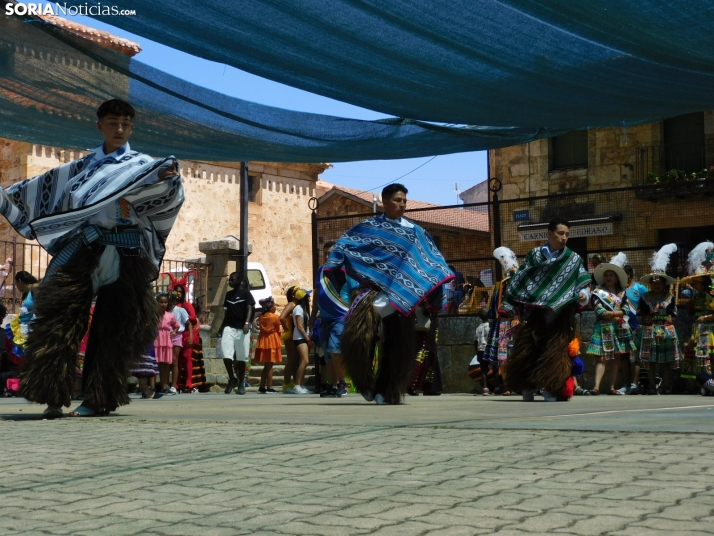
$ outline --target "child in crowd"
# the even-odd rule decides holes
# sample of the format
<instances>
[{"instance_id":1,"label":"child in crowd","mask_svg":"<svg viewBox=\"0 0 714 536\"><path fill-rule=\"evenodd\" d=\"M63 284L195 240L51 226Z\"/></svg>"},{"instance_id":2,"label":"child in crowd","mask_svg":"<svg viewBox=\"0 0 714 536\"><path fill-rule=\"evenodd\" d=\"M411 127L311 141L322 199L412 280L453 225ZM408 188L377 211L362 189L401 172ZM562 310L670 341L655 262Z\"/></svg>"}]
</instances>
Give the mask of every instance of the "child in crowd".
<instances>
[{"instance_id":1,"label":"child in crowd","mask_svg":"<svg viewBox=\"0 0 714 536\"><path fill-rule=\"evenodd\" d=\"M273 368L273 364L282 361L282 344L280 335L281 329L280 317L276 313L276 306L273 298L269 297L259 301L263 311L259 319L260 331L255 350L255 361L263 364L263 368L258 392L262 394L269 393L276 393L272 386Z\"/></svg>"},{"instance_id":2,"label":"child in crowd","mask_svg":"<svg viewBox=\"0 0 714 536\"><path fill-rule=\"evenodd\" d=\"M131 371L131 374L138 379L140 393L144 399L158 399L164 395L155 391L155 379L159 372L154 347L150 346L142 355L140 360Z\"/></svg>"},{"instance_id":3,"label":"child in crowd","mask_svg":"<svg viewBox=\"0 0 714 536\"><path fill-rule=\"evenodd\" d=\"M172 340L178 331L179 325L174 315L167 310L169 301L167 293L163 292L158 294L156 298L162 314L158 327L158 334L154 344L154 348L159 370L160 380L160 385L163 389L163 393L167 395L176 395L178 390L169 384L169 378L171 366L173 362L173 345Z\"/></svg>"},{"instance_id":4,"label":"child in crowd","mask_svg":"<svg viewBox=\"0 0 714 536\"><path fill-rule=\"evenodd\" d=\"M624 365L626 380L625 385L630 386L630 354L636 350L628 323L630 308L626 293L628 278L624 268L627 261L626 255L622 252L607 262L602 262L595 269L593 276L597 284L592 294L592 303L597 319L587 353L599 357L595 371L595 384L593 389L589 391L590 395L599 395L600 385L606 369L606 362L610 361L610 385L608 394L613 395L624 394L615 388L620 359L624 359Z\"/></svg>"},{"instance_id":5,"label":"child in crowd","mask_svg":"<svg viewBox=\"0 0 714 536\"><path fill-rule=\"evenodd\" d=\"M183 347L183 333L189 323L189 314L185 308L176 306L178 301L176 294L172 292L168 294L168 304L167 311L174 315L179 326L177 331L172 338L172 353L171 376L171 384L174 389L179 389L179 363ZM190 389L184 389L185 392L198 392L191 387Z\"/></svg>"},{"instance_id":6,"label":"child in crowd","mask_svg":"<svg viewBox=\"0 0 714 536\"><path fill-rule=\"evenodd\" d=\"M485 355L490 327L488 316L488 311L484 308L480 308L478 315L483 322L477 328L475 334L475 345L477 356L481 369L482 395L487 397L490 393L487 382L488 371L493 368L492 361Z\"/></svg>"},{"instance_id":7,"label":"child in crowd","mask_svg":"<svg viewBox=\"0 0 714 536\"><path fill-rule=\"evenodd\" d=\"M652 395L658 394L656 387L655 376L657 363L661 366L663 379L663 394L671 394L671 376L670 369L678 368L681 357L678 338L672 322L673 318L677 313L676 303L669 290L669 285L675 282L674 278L668 276L665 272L671 254L677 250L676 244L668 244L659 250L652 259L652 272L642 277L641 282L650 284L650 290L641 297L638 313L642 320L637 343L639 358L642 367L647 368L649 384L647 394Z\"/></svg>"},{"instance_id":8,"label":"child in crowd","mask_svg":"<svg viewBox=\"0 0 714 536\"><path fill-rule=\"evenodd\" d=\"M8 352L9 348L7 336L4 330L0 330L0 394L7 386L7 379L19 379L20 369L14 362L10 361ZM5 306L0 302L0 316L3 320L7 315L7 311ZM20 382L11 382L13 385Z\"/></svg>"},{"instance_id":9,"label":"child in crowd","mask_svg":"<svg viewBox=\"0 0 714 536\"><path fill-rule=\"evenodd\" d=\"M285 392L289 394L308 394L309 392L303 385L305 374L309 361L309 351L314 345L310 338L308 323L309 321L310 299L309 294L303 289L299 289L294 292L294 298L296 304L292 312L293 326L293 341L298 353L298 364L295 376L295 387Z\"/></svg>"},{"instance_id":10,"label":"child in crowd","mask_svg":"<svg viewBox=\"0 0 714 536\"><path fill-rule=\"evenodd\" d=\"M26 271L18 271L15 276L15 288L22 293L22 302L17 315L5 328L6 338L6 347L8 351L8 358L21 370L26 370L26 353L28 337L32 329L32 322L36 319L35 308L35 298L33 292L39 286L39 282L33 275ZM43 412L43 417L51 419L63 416L62 407L49 404Z\"/></svg>"},{"instance_id":11,"label":"child in crowd","mask_svg":"<svg viewBox=\"0 0 714 536\"><path fill-rule=\"evenodd\" d=\"M6 327L6 334L10 345L8 354L10 361L21 367L25 364L25 351L27 344L27 338L30 332L30 323L35 318L34 307L34 297L33 292L39 284L38 280L31 274L26 271L18 271L15 276L15 286L18 291L22 292L22 302L18 313Z\"/></svg>"},{"instance_id":12,"label":"child in crowd","mask_svg":"<svg viewBox=\"0 0 714 536\"><path fill-rule=\"evenodd\" d=\"M297 303L294 297L294 292L300 288L298 286L294 286L287 289L286 293L287 305L283 309L280 316L281 325L283 329L281 338L286 350L286 363L284 367L284 377L282 389L285 394L294 388L295 373L297 368L297 364L299 360L297 351L293 339L293 329L292 312Z\"/></svg>"}]
</instances>

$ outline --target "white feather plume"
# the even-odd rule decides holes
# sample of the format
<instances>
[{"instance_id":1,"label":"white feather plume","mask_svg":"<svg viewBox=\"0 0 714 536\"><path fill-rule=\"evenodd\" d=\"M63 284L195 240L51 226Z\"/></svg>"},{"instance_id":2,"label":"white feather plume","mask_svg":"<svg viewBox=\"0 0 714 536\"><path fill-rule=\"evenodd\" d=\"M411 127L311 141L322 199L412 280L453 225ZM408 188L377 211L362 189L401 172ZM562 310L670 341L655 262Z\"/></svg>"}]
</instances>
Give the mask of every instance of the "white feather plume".
<instances>
[{"instance_id":1,"label":"white feather plume","mask_svg":"<svg viewBox=\"0 0 714 536\"><path fill-rule=\"evenodd\" d=\"M706 273L704 266L707 254L712 250L714 250L714 243L709 241L707 242L703 242L699 244L691 250L688 256L688 267L689 275L694 275L700 273Z\"/></svg>"},{"instance_id":2,"label":"white feather plume","mask_svg":"<svg viewBox=\"0 0 714 536\"><path fill-rule=\"evenodd\" d=\"M506 247L499 247L494 250L493 255L501 263L503 270L507 273L518 268L519 264L516 254L510 249Z\"/></svg>"},{"instance_id":3,"label":"white feather plume","mask_svg":"<svg viewBox=\"0 0 714 536\"><path fill-rule=\"evenodd\" d=\"M613 256L610 260L610 264L613 264L622 268L627 264L627 257L625 253L620 251L617 255Z\"/></svg>"},{"instance_id":4,"label":"white feather plume","mask_svg":"<svg viewBox=\"0 0 714 536\"><path fill-rule=\"evenodd\" d=\"M670 257L678 249L676 243L672 243L664 246L654 254L650 262L652 271L654 273L666 273L666 270L669 263Z\"/></svg>"}]
</instances>

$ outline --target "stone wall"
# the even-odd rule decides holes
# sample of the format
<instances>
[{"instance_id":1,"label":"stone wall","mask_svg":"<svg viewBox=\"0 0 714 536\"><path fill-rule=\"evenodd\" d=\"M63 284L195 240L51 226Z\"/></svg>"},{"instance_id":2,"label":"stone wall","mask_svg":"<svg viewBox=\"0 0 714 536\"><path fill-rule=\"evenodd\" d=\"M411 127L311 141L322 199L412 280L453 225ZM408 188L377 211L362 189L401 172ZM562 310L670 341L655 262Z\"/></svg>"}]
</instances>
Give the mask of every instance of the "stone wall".
<instances>
[{"instance_id":1,"label":"stone wall","mask_svg":"<svg viewBox=\"0 0 714 536\"><path fill-rule=\"evenodd\" d=\"M492 176L499 178L503 184L502 200L506 200L553 194L632 186L636 161L636 147L651 145L661 143L662 133L662 123L652 123L633 127L592 129L588 131L588 168L552 171L549 168L549 157L550 139L537 140L529 143L490 151L489 156ZM714 129L714 122L709 114L705 114L705 123Z\"/></svg>"},{"instance_id":2,"label":"stone wall","mask_svg":"<svg viewBox=\"0 0 714 536\"><path fill-rule=\"evenodd\" d=\"M249 167L255 201L249 204L248 227L249 242L254 247L248 261L262 263L266 268L274 293L283 293L286 288L293 285L311 286L312 276L310 210L307 203L315 194L315 184L318 175L326 166L320 165L250 162ZM229 235L238 236L240 227L239 192L239 165L233 163L211 164L188 161L181 161L186 200L167 243L167 258L185 259L199 256L198 243Z\"/></svg>"},{"instance_id":3,"label":"stone wall","mask_svg":"<svg viewBox=\"0 0 714 536\"><path fill-rule=\"evenodd\" d=\"M438 345L438 358L442 376L442 389L444 393L472 393L475 383L468 375L468 367L476 352L474 347L475 333L478 322L478 317L461 315L459 316L445 316L439 318Z\"/></svg>"},{"instance_id":4,"label":"stone wall","mask_svg":"<svg viewBox=\"0 0 714 536\"><path fill-rule=\"evenodd\" d=\"M24 178L24 171L26 164L24 160L26 155L31 150L31 144L7 139L0 138L0 186L6 188L19 181ZM16 234L5 218L0 218L0 240L11 240Z\"/></svg>"}]
</instances>

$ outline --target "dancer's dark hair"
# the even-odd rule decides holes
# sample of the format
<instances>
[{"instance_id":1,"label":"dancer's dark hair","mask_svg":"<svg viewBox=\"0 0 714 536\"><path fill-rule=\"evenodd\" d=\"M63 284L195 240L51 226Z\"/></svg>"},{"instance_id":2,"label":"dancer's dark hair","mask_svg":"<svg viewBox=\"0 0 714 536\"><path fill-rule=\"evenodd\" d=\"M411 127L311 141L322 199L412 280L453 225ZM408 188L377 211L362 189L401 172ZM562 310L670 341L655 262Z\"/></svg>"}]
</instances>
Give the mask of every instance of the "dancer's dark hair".
<instances>
[{"instance_id":1,"label":"dancer's dark hair","mask_svg":"<svg viewBox=\"0 0 714 536\"><path fill-rule=\"evenodd\" d=\"M559 225L563 225L569 228L571 227L570 222L563 218L558 217L554 218L550 221L548 226L548 230L552 232L555 232L558 226Z\"/></svg>"},{"instance_id":2,"label":"dancer's dark hair","mask_svg":"<svg viewBox=\"0 0 714 536\"><path fill-rule=\"evenodd\" d=\"M118 99L112 99L102 103L97 110L97 115L100 120L109 115L114 115L122 117L129 116L132 120L135 116L135 111L132 105L125 101Z\"/></svg>"},{"instance_id":3,"label":"dancer's dark hair","mask_svg":"<svg viewBox=\"0 0 714 536\"><path fill-rule=\"evenodd\" d=\"M403 192L404 194L408 194L407 188L403 185L399 183L393 183L383 188L381 196L382 196L382 200L387 200L391 198L395 194L398 192Z\"/></svg>"}]
</instances>

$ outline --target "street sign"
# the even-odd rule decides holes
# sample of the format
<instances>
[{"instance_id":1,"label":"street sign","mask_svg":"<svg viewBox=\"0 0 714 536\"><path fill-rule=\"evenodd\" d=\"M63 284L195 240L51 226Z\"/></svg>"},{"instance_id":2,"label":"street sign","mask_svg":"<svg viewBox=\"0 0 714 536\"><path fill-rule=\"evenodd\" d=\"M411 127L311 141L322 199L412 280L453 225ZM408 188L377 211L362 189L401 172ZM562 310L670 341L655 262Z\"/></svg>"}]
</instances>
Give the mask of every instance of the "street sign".
<instances>
[{"instance_id":1,"label":"street sign","mask_svg":"<svg viewBox=\"0 0 714 536\"><path fill-rule=\"evenodd\" d=\"M530 211L527 209L523 210L517 210L513 212L513 221L517 222L528 221L530 220Z\"/></svg>"},{"instance_id":2,"label":"street sign","mask_svg":"<svg viewBox=\"0 0 714 536\"><path fill-rule=\"evenodd\" d=\"M608 223L581 225L573 225L570 229L570 238L581 238L595 236L605 236L613 234L613 223ZM539 229L530 231L519 231L519 240L523 242L536 241L547 241L548 237L548 233L547 229Z\"/></svg>"}]
</instances>

